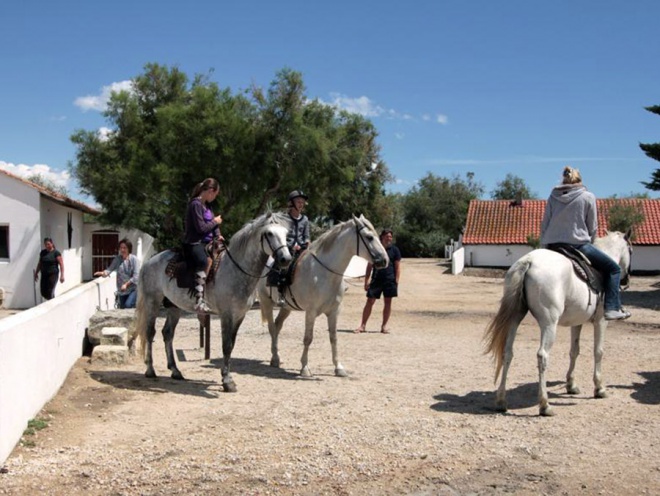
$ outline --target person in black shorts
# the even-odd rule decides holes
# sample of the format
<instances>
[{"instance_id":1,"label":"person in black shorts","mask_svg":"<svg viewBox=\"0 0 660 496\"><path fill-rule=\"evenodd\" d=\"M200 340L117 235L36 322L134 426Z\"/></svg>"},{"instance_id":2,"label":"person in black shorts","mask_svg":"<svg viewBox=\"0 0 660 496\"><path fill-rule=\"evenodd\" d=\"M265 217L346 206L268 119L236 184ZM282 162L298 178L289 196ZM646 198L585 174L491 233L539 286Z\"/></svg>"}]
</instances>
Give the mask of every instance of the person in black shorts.
<instances>
[{"instance_id":1,"label":"person in black shorts","mask_svg":"<svg viewBox=\"0 0 660 496\"><path fill-rule=\"evenodd\" d=\"M358 333L366 332L366 324L371 314L374 303L378 299L383 295L384 299L384 304L381 328L380 332L386 334L390 332L387 326L391 313L392 298L398 297L398 285L400 277L400 268L401 254L398 248L393 244L393 231L390 229L384 229L380 234L380 239L388 254L389 258L389 262L388 266L382 269L373 270L373 266L369 263L366 270L364 287L366 292L367 301L363 310L361 325L353 332Z\"/></svg>"}]
</instances>

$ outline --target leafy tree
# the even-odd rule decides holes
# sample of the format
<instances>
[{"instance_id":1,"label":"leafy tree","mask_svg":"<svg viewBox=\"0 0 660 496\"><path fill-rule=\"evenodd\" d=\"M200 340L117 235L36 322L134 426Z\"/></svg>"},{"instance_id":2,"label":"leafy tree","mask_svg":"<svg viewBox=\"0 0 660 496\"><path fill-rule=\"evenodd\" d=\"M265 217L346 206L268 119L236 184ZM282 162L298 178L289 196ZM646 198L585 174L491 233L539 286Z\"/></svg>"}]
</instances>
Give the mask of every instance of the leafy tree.
<instances>
[{"instance_id":1,"label":"leafy tree","mask_svg":"<svg viewBox=\"0 0 660 496\"><path fill-rule=\"evenodd\" d=\"M529 235L528 233L526 240L526 244L534 249L540 248L541 246L540 237L534 233L530 233Z\"/></svg>"},{"instance_id":2,"label":"leafy tree","mask_svg":"<svg viewBox=\"0 0 660 496\"><path fill-rule=\"evenodd\" d=\"M631 199L631 201L618 201L611 204L608 209L606 216L608 220L608 225L607 227L609 231L615 231L626 232L631 229L634 237L635 229L645 222L645 216L639 200Z\"/></svg>"},{"instance_id":3,"label":"leafy tree","mask_svg":"<svg viewBox=\"0 0 660 496\"><path fill-rule=\"evenodd\" d=\"M58 185L51 180L38 173L39 174L35 174L29 175L26 179L31 182L42 187L51 192L62 195L68 196L68 192L66 187L62 185Z\"/></svg>"},{"instance_id":4,"label":"leafy tree","mask_svg":"<svg viewBox=\"0 0 660 496\"><path fill-rule=\"evenodd\" d=\"M640 143L639 146L645 153L649 157L657 161L660 161L660 143L652 143L648 144ZM647 189L655 191L660 191L660 169L656 169L652 174L650 182L641 182ZM655 114L660 115L660 104L655 106L645 107L646 110Z\"/></svg>"},{"instance_id":5,"label":"leafy tree","mask_svg":"<svg viewBox=\"0 0 660 496\"><path fill-rule=\"evenodd\" d=\"M484 188L480 183L474 181L474 173L468 172L464 181L457 175L451 178L438 177L429 172L404 198L403 203L404 220L397 236L397 244L405 256L441 256L444 252L444 246L451 238L458 239L466 221L468 207L470 200L478 198L483 194ZM432 253L429 252L429 247L433 247Z\"/></svg>"},{"instance_id":6,"label":"leafy tree","mask_svg":"<svg viewBox=\"0 0 660 496\"><path fill-rule=\"evenodd\" d=\"M209 80L210 75L196 75L192 81L178 69L147 63L144 73L134 78L132 90L113 94L105 115L113 131L103 138L93 131L78 130L70 137L77 147L76 162L70 166L84 193L94 196L103 208L101 222L139 228L155 236L161 246L178 245L183 228L183 215L190 192L196 183L207 177L216 177L222 186L216 209L224 215L223 231L226 236L269 207L284 208L288 191L301 188L310 195L309 216L325 220L347 220L353 212L381 218L386 210L383 205L383 185L391 176L380 157L376 131L372 123L358 115L346 113L307 98L301 74L287 69L279 71L267 91L254 87L237 95Z\"/></svg>"},{"instance_id":7,"label":"leafy tree","mask_svg":"<svg viewBox=\"0 0 660 496\"><path fill-rule=\"evenodd\" d=\"M533 193L523 179L508 172L505 179L497 183L497 187L491 192L491 198L495 200L531 199L537 198L537 194Z\"/></svg>"}]
</instances>

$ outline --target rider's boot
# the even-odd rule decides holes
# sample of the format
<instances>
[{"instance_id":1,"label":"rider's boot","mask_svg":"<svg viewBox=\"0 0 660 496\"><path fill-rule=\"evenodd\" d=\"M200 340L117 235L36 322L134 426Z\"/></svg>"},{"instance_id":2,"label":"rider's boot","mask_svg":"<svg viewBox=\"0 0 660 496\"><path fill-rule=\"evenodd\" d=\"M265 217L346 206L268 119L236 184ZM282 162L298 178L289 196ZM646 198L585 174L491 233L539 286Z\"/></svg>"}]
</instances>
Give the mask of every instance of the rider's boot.
<instances>
[{"instance_id":1,"label":"rider's boot","mask_svg":"<svg viewBox=\"0 0 660 496\"><path fill-rule=\"evenodd\" d=\"M195 282L196 302L195 309L199 315L205 315L211 312L211 310L206 303L204 299L205 284L206 280L206 275L205 271L199 271L195 273Z\"/></svg>"}]
</instances>

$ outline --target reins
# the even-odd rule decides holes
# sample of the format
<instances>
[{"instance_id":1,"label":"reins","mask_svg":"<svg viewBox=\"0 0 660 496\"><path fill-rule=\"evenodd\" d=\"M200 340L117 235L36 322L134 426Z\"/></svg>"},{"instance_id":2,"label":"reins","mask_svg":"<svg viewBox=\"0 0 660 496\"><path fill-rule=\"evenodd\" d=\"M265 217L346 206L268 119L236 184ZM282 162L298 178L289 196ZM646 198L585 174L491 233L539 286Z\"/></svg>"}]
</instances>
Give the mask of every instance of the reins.
<instances>
[{"instance_id":1,"label":"reins","mask_svg":"<svg viewBox=\"0 0 660 496\"><path fill-rule=\"evenodd\" d=\"M356 242L356 255L360 257L360 240L364 244L372 260L376 258L372 252L369 246L362 236L362 231L368 227L366 226L359 227L357 222L355 222ZM320 265L328 271L336 275L344 276L344 273L340 273L332 269L325 264L312 251L311 255Z\"/></svg>"},{"instance_id":2,"label":"reins","mask_svg":"<svg viewBox=\"0 0 660 496\"><path fill-rule=\"evenodd\" d=\"M244 274L248 276L253 278L260 279L267 277L267 272L263 275L255 275L251 274L241 267L241 266L234 258L231 254L228 245L225 250L229 258L236 267ZM264 250L263 245L264 238L265 238L272 253L275 259L276 253L286 247L285 244L273 249L273 247L270 240L262 232L261 239L261 248L263 253L267 255L269 254Z\"/></svg>"}]
</instances>

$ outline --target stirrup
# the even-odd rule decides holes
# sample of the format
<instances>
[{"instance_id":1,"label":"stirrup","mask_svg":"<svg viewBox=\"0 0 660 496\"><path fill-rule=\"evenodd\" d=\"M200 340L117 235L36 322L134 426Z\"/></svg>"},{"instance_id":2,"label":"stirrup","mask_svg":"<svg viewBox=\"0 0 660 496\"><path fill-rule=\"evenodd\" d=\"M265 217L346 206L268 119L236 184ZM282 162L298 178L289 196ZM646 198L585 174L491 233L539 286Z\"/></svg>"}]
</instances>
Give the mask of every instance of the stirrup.
<instances>
[{"instance_id":1,"label":"stirrup","mask_svg":"<svg viewBox=\"0 0 660 496\"><path fill-rule=\"evenodd\" d=\"M210 308L203 299L200 298L194 308L197 313L201 315L205 315L211 313L211 309Z\"/></svg>"}]
</instances>

